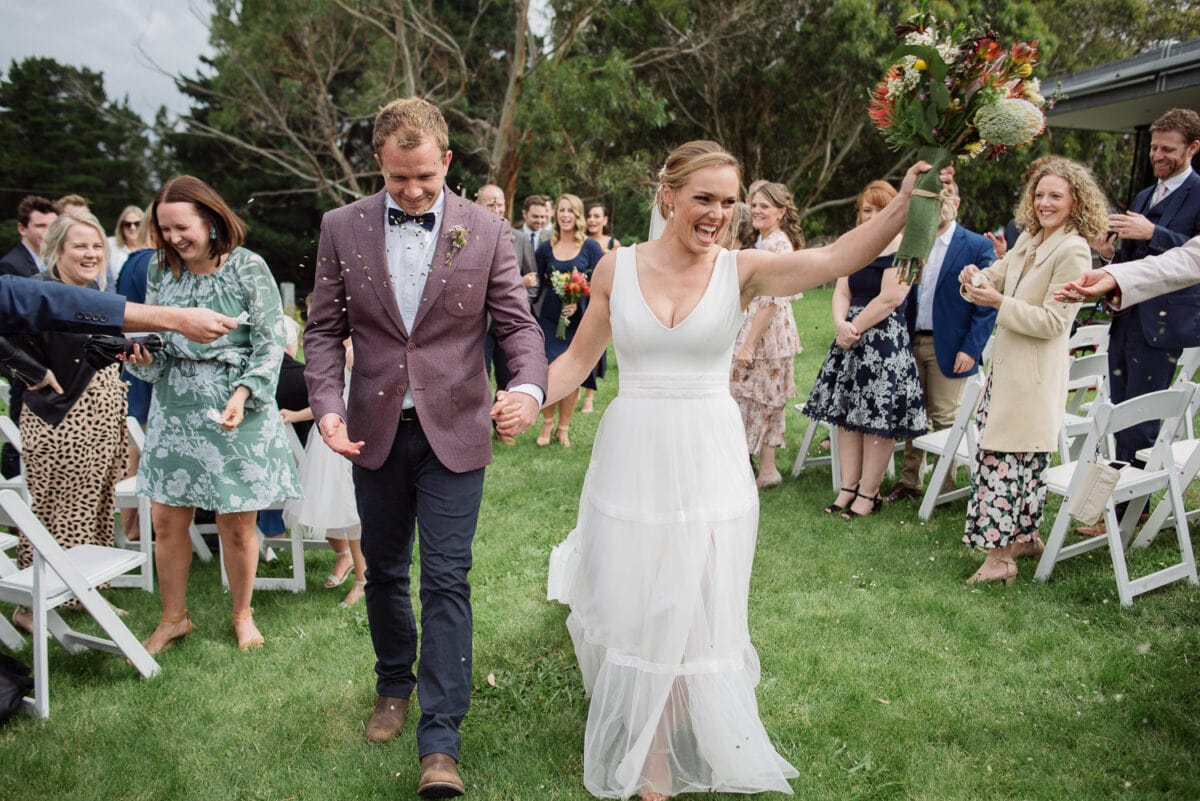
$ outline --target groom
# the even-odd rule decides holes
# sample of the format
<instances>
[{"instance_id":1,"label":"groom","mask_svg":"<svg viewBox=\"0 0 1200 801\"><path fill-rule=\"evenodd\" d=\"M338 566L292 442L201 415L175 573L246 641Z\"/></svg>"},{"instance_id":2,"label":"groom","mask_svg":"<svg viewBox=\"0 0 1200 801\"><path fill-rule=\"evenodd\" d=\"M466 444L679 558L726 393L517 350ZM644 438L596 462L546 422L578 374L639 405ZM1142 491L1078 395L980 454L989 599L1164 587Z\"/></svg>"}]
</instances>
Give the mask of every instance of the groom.
<instances>
[{"instance_id":1,"label":"groom","mask_svg":"<svg viewBox=\"0 0 1200 801\"><path fill-rule=\"evenodd\" d=\"M461 739L457 730L468 709L472 674L472 621L468 575L486 464L491 461L490 387L482 353L488 314L513 376L499 427L516 434L533 424L548 380L542 335L531 313L514 254L511 229L503 218L454 194L443 184L451 159L446 122L438 108L417 97L390 102L376 116L372 146L386 186L382 192L327 213L322 221L313 303L304 340L311 407L325 443L351 460L367 566L366 605L375 654L378 698L365 734L371 742L385 742L401 731L414 688L419 692L421 712L416 735L421 763L420 796L431 798L455 797L465 792L457 767ZM418 637L409 590L415 523L420 539L421 648L417 674ZM344 338L352 335L355 357L348 404L344 403Z\"/></svg>"}]
</instances>

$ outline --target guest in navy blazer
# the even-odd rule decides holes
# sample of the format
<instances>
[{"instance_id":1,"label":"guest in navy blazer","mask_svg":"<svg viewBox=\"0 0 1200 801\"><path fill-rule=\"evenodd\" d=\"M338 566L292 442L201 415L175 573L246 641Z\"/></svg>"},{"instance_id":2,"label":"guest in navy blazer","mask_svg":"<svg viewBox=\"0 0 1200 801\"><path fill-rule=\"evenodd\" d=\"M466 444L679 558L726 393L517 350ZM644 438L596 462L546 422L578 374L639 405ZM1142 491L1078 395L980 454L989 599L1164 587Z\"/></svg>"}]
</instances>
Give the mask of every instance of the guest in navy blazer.
<instances>
[{"instance_id":1,"label":"guest in navy blazer","mask_svg":"<svg viewBox=\"0 0 1200 801\"><path fill-rule=\"evenodd\" d=\"M78 333L118 335L122 332L157 332L173 330L196 342L207 343L223 336L239 324L237 320L202 307L186 308L146 305L127 301L123 297L86 288L36 282L10 276L0 276L0 335L28 332L55 331Z\"/></svg>"},{"instance_id":2,"label":"guest in navy blazer","mask_svg":"<svg viewBox=\"0 0 1200 801\"><path fill-rule=\"evenodd\" d=\"M935 244L923 272L922 281L910 293L907 315L913 350L923 391L931 432L951 426L958 411L966 379L977 372L984 347L995 323L997 309L972 304L961 296L958 275L970 263L983 270L994 261L994 247L989 239L958 224L956 218L960 203L957 186L952 184L944 189L941 223ZM903 469L899 480L888 497L891 502L920 495L925 455L906 441ZM945 480L952 488L954 477L951 472Z\"/></svg>"},{"instance_id":3,"label":"guest in navy blazer","mask_svg":"<svg viewBox=\"0 0 1200 801\"><path fill-rule=\"evenodd\" d=\"M1115 255L1110 241L1098 247L1102 259L1125 262L1155 255L1182 245L1200 232L1200 179L1190 165L1200 146L1200 115L1189 109L1172 109L1161 116L1151 127L1150 159L1157 182L1137 195L1131 212L1109 215L1109 230L1121 239ZM1176 363L1183 348L1200 346L1200 287L1190 286L1117 311L1110 330L1109 363L1111 398L1117 403L1168 387L1173 379ZM1158 432L1158 423L1152 422L1119 433L1116 438L1116 459L1132 461L1137 450L1150 446Z\"/></svg>"}]
</instances>

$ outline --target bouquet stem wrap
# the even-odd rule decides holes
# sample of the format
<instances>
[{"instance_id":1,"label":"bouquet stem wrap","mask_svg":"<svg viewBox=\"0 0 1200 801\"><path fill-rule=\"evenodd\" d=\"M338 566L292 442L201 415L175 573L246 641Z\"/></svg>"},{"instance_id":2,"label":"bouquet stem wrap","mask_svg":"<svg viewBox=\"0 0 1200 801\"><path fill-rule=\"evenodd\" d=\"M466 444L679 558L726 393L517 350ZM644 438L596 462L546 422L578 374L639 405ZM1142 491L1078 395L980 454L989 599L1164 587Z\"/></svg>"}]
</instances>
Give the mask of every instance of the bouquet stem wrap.
<instances>
[{"instance_id":1,"label":"bouquet stem wrap","mask_svg":"<svg viewBox=\"0 0 1200 801\"><path fill-rule=\"evenodd\" d=\"M918 176L908 212L901 242L892 264L899 269L898 280L902 283L912 285L919 283L922 271L935 242L940 221L941 204L939 171L950 163L952 156L950 151L941 147L925 146L918 149L917 158L933 165L932 169Z\"/></svg>"},{"instance_id":2,"label":"bouquet stem wrap","mask_svg":"<svg viewBox=\"0 0 1200 801\"><path fill-rule=\"evenodd\" d=\"M560 315L557 323L556 336L559 339L566 339L566 333L570 320L564 315Z\"/></svg>"}]
</instances>

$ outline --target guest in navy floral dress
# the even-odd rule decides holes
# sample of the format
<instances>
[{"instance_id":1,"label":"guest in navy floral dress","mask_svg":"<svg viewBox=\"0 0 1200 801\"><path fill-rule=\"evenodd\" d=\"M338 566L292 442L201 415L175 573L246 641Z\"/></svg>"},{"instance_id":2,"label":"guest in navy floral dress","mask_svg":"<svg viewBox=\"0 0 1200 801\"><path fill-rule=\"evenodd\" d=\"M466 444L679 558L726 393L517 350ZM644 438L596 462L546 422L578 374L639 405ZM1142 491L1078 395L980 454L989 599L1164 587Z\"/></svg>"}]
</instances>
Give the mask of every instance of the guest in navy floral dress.
<instances>
[{"instance_id":1,"label":"guest in navy floral dress","mask_svg":"<svg viewBox=\"0 0 1200 801\"><path fill-rule=\"evenodd\" d=\"M897 439L909 439L927 431L926 410L905 319L908 286L898 282L897 271L891 264L900 239L898 235L878 258L854 274L838 280L832 303L836 337L820 370L804 411L809 418L838 426L841 491L826 511L850 519L877 511L883 506L879 489ZM885 207L897 191L884 181L870 182L858 198L858 225Z\"/></svg>"},{"instance_id":2,"label":"guest in navy floral dress","mask_svg":"<svg viewBox=\"0 0 1200 801\"><path fill-rule=\"evenodd\" d=\"M542 294L538 320L544 334L546 359L551 362L565 351L575 335L587 304L586 298L576 304L563 305L562 300L553 290L550 276L552 272L569 272L578 270L590 279L593 270L604 254L599 243L587 236L584 224L584 211L581 199L571 194L564 194L556 201L552 224L553 228L550 240L541 242L535 254ZM554 405L543 408L543 425L536 441L539 446L548 445L555 430L554 412L558 409L557 441L565 447L570 447L569 426L579 394L577 389ZM564 339L557 336L557 328L560 315L569 319ZM594 369L582 385L586 388L596 389Z\"/></svg>"},{"instance_id":3,"label":"guest in navy floral dress","mask_svg":"<svg viewBox=\"0 0 1200 801\"><path fill-rule=\"evenodd\" d=\"M987 551L984 563L967 582L1014 581L1018 571L1013 557L1036 556L1044 549L1038 535L1043 515L1046 490L1042 475L1057 444L1067 393L1069 333L1079 306L1054 300L1054 293L1092 268L1089 244L1107 230L1107 202L1087 167L1061 157L1047 162L1031 175L1018 204L1017 219L1023 231L1011 250L982 272L970 264L960 274L961 292L968 301L998 309L995 343L987 387L980 409L981 436L973 471L963 543Z\"/></svg>"}]
</instances>

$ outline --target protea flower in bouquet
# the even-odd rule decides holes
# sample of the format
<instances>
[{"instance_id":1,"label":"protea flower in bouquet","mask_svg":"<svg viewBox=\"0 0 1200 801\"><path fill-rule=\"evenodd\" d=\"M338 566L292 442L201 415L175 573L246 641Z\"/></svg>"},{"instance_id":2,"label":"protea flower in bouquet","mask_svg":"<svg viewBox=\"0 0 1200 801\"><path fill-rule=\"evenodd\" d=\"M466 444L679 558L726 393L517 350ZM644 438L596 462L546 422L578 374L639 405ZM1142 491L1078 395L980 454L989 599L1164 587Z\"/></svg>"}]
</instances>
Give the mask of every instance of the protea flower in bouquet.
<instances>
[{"instance_id":1,"label":"protea flower in bouquet","mask_svg":"<svg viewBox=\"0 0 1200 801\"><path fill-rule=\"evenodd\" d=\"M901 243L894 260L902 283L916 284L936 238L941 202L938 172L954 158L995 157L1009 147L1029 143L1044 130L1046 99L1041 95L1039 80L1032 75L1039 56L1036 42L1016 42L1005 50L994 31L964 22L950 25L924 10L896 29L903 42L892 54L892 66L872 94L868 113L874 124L895 151L917 148L917 158L933 164L933 169L919 177L913 195Z\"/></svg>"}]
</instances>

